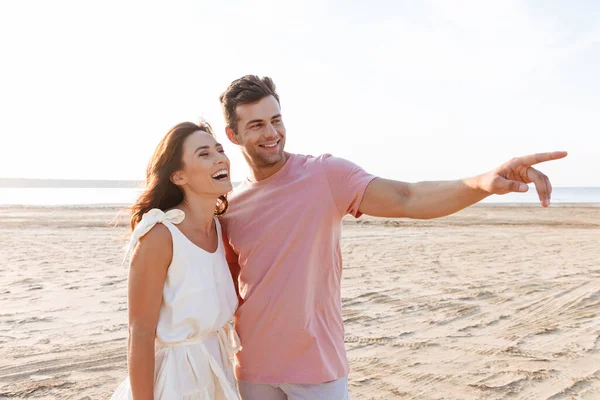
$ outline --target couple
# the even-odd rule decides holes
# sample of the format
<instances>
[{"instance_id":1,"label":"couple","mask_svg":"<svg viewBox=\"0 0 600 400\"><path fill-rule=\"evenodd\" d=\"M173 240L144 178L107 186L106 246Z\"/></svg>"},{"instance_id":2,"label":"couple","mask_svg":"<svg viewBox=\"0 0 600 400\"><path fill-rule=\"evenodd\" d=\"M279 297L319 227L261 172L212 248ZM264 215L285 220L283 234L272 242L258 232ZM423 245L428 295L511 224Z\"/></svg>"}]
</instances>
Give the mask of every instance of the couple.
<instances>
[{"instance_id":1,"label":"couple","mask_svg":"<svg viewBox=\"0 0 600 400\"><path fill-rule=\"evenodd\" d=\"M550 204L551 186L548 178L531 165L565 157L565 152L544 153L515 158L489 172L463 180L411 183L377 178L349 161L328 155L314 157L284 152L286 132L280 109L280 101L271 78L248 75L234 81L220 97L227 126L227 139L239 146L250 168L249 177L230 194L229 161L208 124L181 123L173 128L158 145L147 170L146 189L132 208L130 249L132 253L129 276L129 332L128 355L129 377L114 394L112 399L331 400L348 399L348 363L345 351L340 289L342 269L340 244L342 219L346 214L427 219L450 215L493 194L527 191L529 183L534 183L543 207Z\"/></svg>"}]
</instances>

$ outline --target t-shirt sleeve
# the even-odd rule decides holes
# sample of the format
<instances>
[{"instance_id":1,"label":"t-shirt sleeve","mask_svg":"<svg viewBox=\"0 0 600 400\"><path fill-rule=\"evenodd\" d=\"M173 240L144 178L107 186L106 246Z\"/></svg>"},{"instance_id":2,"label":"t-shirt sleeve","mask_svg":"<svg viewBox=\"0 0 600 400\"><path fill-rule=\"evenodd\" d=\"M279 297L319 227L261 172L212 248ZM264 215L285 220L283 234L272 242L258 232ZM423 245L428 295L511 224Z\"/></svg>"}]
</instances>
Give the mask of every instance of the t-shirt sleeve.
<instances>
[{"instance_id":1,"label":"t-shirt sleeve","mask_svg":"<svg viewBox=\"0 0 600 400\"><path fill-rule=\"evenodd\" d=\"M329 186L335 203L341 215L350 214L357 218L363 214L358 210L366 189L368 185L376 176L370 174L357 165L347 160L326 154L322 156L322 164L325 170Z\"/></svg>"}]
</instances>

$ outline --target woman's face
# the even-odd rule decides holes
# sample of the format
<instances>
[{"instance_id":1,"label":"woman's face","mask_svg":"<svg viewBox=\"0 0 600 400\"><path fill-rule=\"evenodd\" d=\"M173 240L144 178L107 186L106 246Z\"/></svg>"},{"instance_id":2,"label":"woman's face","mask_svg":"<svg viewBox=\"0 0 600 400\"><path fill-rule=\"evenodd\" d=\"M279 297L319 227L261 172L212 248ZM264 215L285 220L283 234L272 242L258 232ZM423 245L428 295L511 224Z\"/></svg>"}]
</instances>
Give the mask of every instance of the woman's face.
<instances>
[{"instance_id":1,"label":"woman's face","mask_svg":"<svg viewBox=\"0 0 600 400\"><path fill-rule=\"evenodd\" d=\"M224 153L223 147L217 142L213 136L203 131L199 130L189 135L184 141L182 151L182 169L174 173L171 180L177 185L181 186L183 190L188 190L198 194L220 196L232 191L232 185L230 179L230 162L228 158Z\"/></svg>"}]
</instances>

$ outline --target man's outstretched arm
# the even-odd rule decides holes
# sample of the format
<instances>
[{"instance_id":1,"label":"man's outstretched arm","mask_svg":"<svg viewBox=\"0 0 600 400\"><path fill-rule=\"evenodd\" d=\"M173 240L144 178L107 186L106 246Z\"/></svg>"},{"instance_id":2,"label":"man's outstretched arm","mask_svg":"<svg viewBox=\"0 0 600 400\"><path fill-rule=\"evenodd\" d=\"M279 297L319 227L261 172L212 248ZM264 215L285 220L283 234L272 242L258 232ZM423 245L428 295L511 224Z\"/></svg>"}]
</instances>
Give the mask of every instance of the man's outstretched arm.
<instances>
[{"instance_id":1,"label":"man's outstretched arm","mask_svg":"<svg viewBox=\"0 0 600 400\"><path fill-rule=\"evenodd\" d=\"M536 164L566 157L567 152L552 152L550 153L541 153L515 158L484 174L465 179L452 181L424 182L410 183L379 178L374 179L367 187L359 208L360 212L377 217L428 219L440 217L452 214L480 201L492 194L504 194L512 192L527 192L529 183L534 183L542 206L547 207L550 203L552 188L548 177L531 166Z\"/></svg>"}]
</instances>

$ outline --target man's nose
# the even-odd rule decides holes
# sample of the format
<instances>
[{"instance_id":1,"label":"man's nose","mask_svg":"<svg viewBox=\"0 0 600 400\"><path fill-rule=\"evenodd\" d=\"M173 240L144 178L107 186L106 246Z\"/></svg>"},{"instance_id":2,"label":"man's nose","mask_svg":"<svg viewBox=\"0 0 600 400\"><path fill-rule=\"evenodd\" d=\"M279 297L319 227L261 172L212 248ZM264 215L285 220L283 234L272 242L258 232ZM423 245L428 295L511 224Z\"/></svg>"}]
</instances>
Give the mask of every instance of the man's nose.
<instances>
[{"instance_id":1,"label":"man's nose","mask_svg":"<svg viewBox=\"0 0 600 400\"><path fill-rule=\"evenodd\" d=\"M273 125L269 122L267 126L267 130L266 131L265 136L271 138L277 137L279 135L277 131Z\"/></svg>"}]
</instances>

